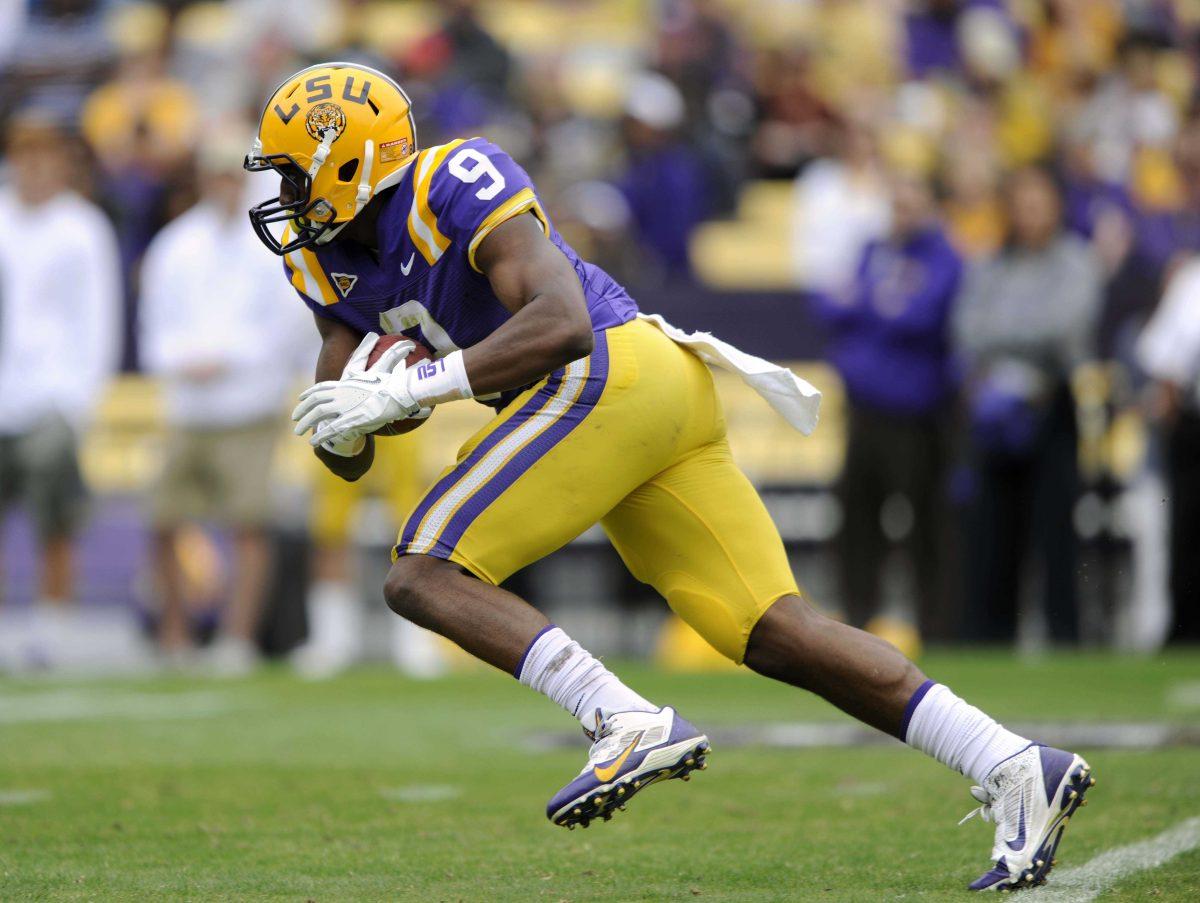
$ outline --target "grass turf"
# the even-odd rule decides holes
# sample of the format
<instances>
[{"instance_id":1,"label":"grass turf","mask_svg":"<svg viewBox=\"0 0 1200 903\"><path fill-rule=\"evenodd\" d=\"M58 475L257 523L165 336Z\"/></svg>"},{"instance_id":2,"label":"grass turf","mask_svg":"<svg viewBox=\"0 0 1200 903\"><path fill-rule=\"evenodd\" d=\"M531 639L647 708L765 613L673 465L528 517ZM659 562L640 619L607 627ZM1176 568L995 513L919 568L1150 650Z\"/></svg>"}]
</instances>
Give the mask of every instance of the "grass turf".
<instances>
[{"instance_id":1,"label":"grass turf","mask_svg":"<svg viewBox=\"0 0 1200 903\"><path fill-rule=\"evenodd\" d=\"M384 670L362 670L325 684L302 684L280 669L241 683L195 683L182 680L90 683L0 682L0 900L610 900L965 900L964 884L985 868L992 826L954 824L972 805L965 782L920 755L897 747L826 750L715 748L710 769L693 781L652 788L612 822L570 833L547 824L544 802L581 767L584 748L537 753L521 743L528 732L571 728L559 710L496 672L473 672L430 683L407 682ZM1198 712L1172 688L1200 683L1200 656L1174 655L1138 660L1084 654L1023 661L1006 655L937 653L922 661L927 671L1002 718L1196 720ZM1086 751L1099 779L1092 804L1072 823L1060 854L1061 868L1077 865L1110 847L1146 838L1200 812L1200 751ZM843 717L818 700L746 674L666 675L633 664L619 670L645 695L672 703L701 725L731 725L753 721L837 720ZM1192 851L1155 870L1132 875L1101 899L1195 900L1200 879L1200 852Z\"/></svg>"}]
</instances>

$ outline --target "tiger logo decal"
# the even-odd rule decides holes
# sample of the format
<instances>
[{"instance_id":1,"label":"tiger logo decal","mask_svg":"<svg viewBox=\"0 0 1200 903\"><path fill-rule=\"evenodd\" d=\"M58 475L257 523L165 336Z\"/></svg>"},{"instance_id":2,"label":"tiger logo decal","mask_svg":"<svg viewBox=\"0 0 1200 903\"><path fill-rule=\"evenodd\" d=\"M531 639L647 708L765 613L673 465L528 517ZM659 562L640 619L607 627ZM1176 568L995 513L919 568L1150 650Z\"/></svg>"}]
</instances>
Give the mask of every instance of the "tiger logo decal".
<instances>
[{"instance_id":1,"label":"tiger logo decal","mask_svg":"<svg viewBox=\"0 0 1200 903\"><path fill-rule=\"evenodd\" d=\"M334 132L333 142L345 131L347 121L344 111L338 104L326 102L317 104L308 111L305 122L307 132L314 140L323 141L328 130Z\"/></svg>"}]
</instances>

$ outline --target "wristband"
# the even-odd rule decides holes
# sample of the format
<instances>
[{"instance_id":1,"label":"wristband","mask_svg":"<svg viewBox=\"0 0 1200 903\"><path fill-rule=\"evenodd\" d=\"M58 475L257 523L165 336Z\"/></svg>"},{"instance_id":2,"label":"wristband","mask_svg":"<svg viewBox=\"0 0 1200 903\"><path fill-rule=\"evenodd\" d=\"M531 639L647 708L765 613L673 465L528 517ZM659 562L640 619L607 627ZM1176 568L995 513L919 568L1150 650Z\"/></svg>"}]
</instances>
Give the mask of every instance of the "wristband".
<instances>
[{"instance_id":1,"label":"wristband","mask_svg":"<svg viewBox=\"0 0 1200 903\"><path fill-rule=\"evenodd\" d=\"M348 458L354 457L361 453L366 443L366 436L360 436L352 440L348 441L327 440L321 444L321 448L332 454Z\"/></svg>"},{"instance_id":2,"label":"wristband","mask_svg":"<svg viewBox=\"0 0 1200 903\"><path fill-rule=\"evenodd\" d=\"M461 350L457 350L442 358L424 361L405 370L406 387L413 400L419 407L424 408L448 401L472 398L473 394L468 379Z\"/></svg>"}]
</instances>

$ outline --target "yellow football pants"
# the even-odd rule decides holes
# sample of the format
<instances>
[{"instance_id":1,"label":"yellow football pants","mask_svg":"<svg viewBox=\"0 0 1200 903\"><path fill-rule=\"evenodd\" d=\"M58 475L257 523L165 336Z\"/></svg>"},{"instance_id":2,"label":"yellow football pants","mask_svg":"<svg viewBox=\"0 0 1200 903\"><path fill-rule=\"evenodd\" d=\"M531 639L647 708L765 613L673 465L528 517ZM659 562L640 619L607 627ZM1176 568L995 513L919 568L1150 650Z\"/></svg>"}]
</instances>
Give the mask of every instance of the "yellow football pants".
<instances>
[{"instance_id":1,"label":"yellow football pants","mask_svg":"<svg viewBox=\"0 0 1200 903\"><path fill-rule=\"evenodd\" d=\"M751 628L777 598L798 592L780 537L755 490L731 459L719 398L706 365L652 326L637 320L597 334L593 354L550 375L521 395L461 447L456 465L445 470L414 509L400 534L395 554L426 554L453 561L485 581L498 584L515 571L544 557L599 521L634 576L661 592L673 609L722 654L741 663Z\"/></svg>"}]
</instances>

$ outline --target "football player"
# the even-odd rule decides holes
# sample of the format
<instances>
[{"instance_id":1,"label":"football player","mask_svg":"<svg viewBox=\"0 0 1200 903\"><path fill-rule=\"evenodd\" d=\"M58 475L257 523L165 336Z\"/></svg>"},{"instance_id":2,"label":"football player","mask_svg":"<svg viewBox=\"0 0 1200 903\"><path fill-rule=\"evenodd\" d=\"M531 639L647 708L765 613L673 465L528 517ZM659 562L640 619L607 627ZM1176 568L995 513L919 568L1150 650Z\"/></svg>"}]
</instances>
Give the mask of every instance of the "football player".
<instances>
[{"instance_id":1,"label":"football player","mask_svg":"<svg viewBox=\"0 0 1200 903\"><path fill-rule=\"evenodd\" d=\"M293 416L329 469L352 481L372 466L374 431L399 419L427 416L432 406L474 398L496 407L499 415L464 444L456 461L429 487L401 530L384 590L389 607L551 698L579 720L592 744L585 768L550 799L547 816L567 828L607 818L647 785L705 768L709 739L673 709L643 698L529 604L498 586L505 578L600 522L629 569L724 655L760 673L817 693L847 713L908 743L978 782L979 813L996 823L993 864L971 887L996 889L1042 882L1064 827L1093 780L1083 758L1017 736L925 675L891 645L815 612L799 593L779 536L755 490L732 461L719 400L702 354L737 369L751 383L780 370L705 336L688 336L640 314L634 300L605 272L581 259L554 229L527 175L502 149L480 137L419 149L408 98L392 78L364 66L326 62L290 76L267 101L246 167L279 173L280 195L250 210L251 221L311 310L323 340L313 386L304 392ZM366 366L378 332L404 333L435 349L437 359L408 368L403 341ZM789 375L765 393L799 401L799 382Z\"/></svg>"}]
</instances>

